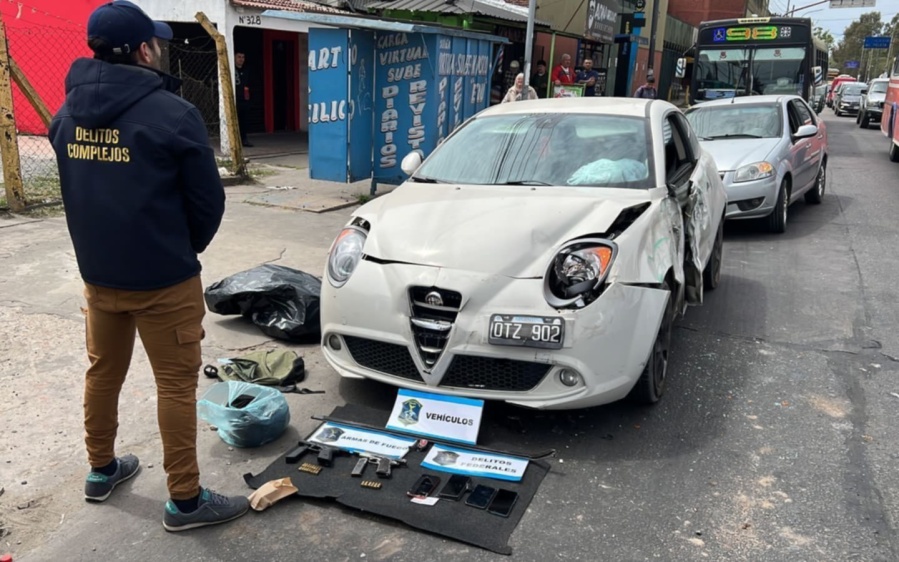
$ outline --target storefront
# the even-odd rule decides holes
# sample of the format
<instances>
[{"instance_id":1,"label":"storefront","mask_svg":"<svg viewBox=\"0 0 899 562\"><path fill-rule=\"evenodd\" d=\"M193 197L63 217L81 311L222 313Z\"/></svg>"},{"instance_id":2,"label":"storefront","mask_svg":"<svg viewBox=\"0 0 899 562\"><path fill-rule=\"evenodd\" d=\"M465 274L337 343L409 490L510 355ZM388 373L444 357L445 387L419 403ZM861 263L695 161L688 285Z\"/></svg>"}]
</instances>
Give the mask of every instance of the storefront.
<instances>
[{"instance_id":1,"label":"storefront","mask_svg":"<svg viewBox=\"0 0 899 562\"><path fill-rule=\"evenodd\" d=\"M266 11L263 16L310 24L308 65L309 145L310 178L339 182L352 182L370 178L376 183L399 184L407 177L400 168L403 158L414 150L426 156L448 135L469 117L488 106L487 90L496 47L508 41L497 36L446 28L353 17L288 12Z\"/></svg>"}]
</instances>

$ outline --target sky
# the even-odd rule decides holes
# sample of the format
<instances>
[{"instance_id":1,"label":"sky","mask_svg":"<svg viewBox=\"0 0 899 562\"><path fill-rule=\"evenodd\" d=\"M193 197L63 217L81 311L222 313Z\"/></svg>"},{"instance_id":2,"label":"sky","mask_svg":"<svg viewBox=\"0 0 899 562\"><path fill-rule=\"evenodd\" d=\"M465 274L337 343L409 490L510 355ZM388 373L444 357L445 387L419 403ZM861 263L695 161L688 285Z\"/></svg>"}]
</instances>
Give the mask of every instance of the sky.
<instances>
[{"instance_id":1,"label":"sky","mask_svg":"<svg viewBox=\"0 0 899 562\"><path fill-rule=\"evenodd\" d=\"M870 8L829 8L830 2L821 3L795 12L796 17L808 17L812 19L815 25L830 31L837 42L841 39L845 28L865 13L876 11L880 12L882 21L889 22L895 14L899 12L899 0L875 0L875 6ZM769 10L773 13L784 14L789 3L789 8L802 7L817 3L819 0L769 0Z\"/></svg>"}]
</instances>

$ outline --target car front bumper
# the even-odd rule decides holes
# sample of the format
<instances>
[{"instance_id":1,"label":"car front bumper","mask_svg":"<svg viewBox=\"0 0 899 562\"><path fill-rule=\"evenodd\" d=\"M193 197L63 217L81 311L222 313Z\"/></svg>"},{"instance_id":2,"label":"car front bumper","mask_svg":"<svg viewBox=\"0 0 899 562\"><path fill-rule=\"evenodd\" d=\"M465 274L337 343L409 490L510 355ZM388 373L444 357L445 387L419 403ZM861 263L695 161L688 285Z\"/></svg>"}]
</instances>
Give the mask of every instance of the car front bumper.
<instances>
[{"instance_id":1,"label":"car front bumper","mask_svg":"<svg viewBox=\"0 0 899 562\"><path fill-rule=\"evenodd\" d=\"M859 109L859 103L851 102L847 104L840 103L839 107L840 111L844 113L851 114L858 113Z\"/></svg>"},{"instance_id":2,"label":"car front bumper","mask_svg":"<svg viewBox=\"0 0 899 562\"><path fill-rule=\"evenodd\" d=\"M770 214L775 207L778 193L779 182L776 176L769 177L754 181L733 183L734 171L726 171L723 176L724 187L728 197L728 203L726 213L726 219L750 219L764 217Z\"/></svg>"},{"instance_id":3,"label":"car front bumper","mask_svg":"<svg viewBox=\"0 0 899 562\"><path fill-rule=\"evenodd\" d=\"M374 379L391 385L428 392L501 401L538 409L569 409L595 406L623 399L640 377L653 345L668 298L668 291L612 282L598 299L583 309L559 311L545 303L542 279L517 279L501 276L406 264L383 264L362 260L346 285L335 289L326 278L323 282L321 300L322 351L329 364L343 377ZM411 318L415 314L410 295L413 287L461 294L461 304L435 363L426 366L421 349L421 332L414 333ZM488 344L488 327L491 314L508 314L563 318L565 328L563 347L557 350ZM565 369L574 371L581 376L573 387L561 383L560 373Z\"/></svg>"}]
</instances>

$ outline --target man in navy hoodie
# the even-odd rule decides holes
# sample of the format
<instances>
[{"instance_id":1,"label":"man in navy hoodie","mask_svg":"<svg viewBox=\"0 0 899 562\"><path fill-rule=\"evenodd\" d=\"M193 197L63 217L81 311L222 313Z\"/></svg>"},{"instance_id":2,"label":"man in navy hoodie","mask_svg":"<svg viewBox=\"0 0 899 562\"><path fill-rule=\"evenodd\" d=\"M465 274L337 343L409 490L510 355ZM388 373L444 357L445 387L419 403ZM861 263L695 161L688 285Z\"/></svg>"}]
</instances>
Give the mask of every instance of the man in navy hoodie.
<instances>
[{"instance_id":1,"label":"man in navy hoodie","mask_svg":"<svg viewBox=\"0 0 899 562\"><path fill-rule=\"evenodd\" d=\"M205 309L198 256L207 248L220 226L225 204L224 191L203 121L196 107L174 94L178 80L162 72L160 41L173 39L170 26L152 20L132 2L119 0L98 7L89 18L86 35L95 57L75 60L65 81L66 100L50 125L50 139L57 156L66 217L85 291L87 305L86 338L90 366L86 373L84 401L85 442L91 469L85 484L86 500L105 501L117 485L139 473L139 460L133 455L115 456L119 395L130 365L136 333L140 336L156 379L159 422L170 499L164 504L163 527L172 532L229 521L245 514L249 506L246 496L225 497L201 486L196 449L197 428L196 401Z\"/></svg>"}]
</instances>

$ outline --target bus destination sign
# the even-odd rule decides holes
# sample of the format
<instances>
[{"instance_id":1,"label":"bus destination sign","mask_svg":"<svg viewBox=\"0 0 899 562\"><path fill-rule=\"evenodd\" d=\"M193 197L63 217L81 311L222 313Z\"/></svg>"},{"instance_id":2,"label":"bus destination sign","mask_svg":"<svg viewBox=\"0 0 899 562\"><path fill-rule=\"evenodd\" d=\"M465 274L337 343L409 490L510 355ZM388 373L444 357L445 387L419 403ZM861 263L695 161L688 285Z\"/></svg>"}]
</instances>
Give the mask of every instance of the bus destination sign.
<instances>
[{"instance_id":1,"label":"bus destination sign","mask_svg":"<svg viewBox=\"0 0 899 562\"><path fill-rule=\"evenodd\" d=\"M795 25L778 25L767 24L763 25L745 25L708 27L701 30L699 44L717 44L766 43L803 43L809 41L809 33L807 27Z\"/></svg>"}]
</instances>

